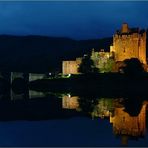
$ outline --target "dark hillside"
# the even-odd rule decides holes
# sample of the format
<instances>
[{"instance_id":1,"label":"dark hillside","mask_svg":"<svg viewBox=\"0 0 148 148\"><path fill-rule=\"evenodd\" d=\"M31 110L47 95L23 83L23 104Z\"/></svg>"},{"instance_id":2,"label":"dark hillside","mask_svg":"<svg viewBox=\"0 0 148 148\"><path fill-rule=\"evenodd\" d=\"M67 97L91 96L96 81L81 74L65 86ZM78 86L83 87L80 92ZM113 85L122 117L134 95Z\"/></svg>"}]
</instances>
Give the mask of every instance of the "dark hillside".
<instances>
[{"instance_id":1,"label":"dark hillside","mask_svg":"<svg viewBox=\"0 0 148 148\"><path fill-rule=\"evenodd\" d=\"M61 67L61 61L63 60L67 60L74 59L77 57L83 56L83 54L88 53L90 52L93 47L97 50L104 48L105 50L109 50L109 47L112 42L112 38L97 39L87 40L79 40L79 41L66 38L47 37L45 36L17 36L1 35L0 38L0 70L3 71L22 71L39 72L43 72L51 70L55 70L55 68Z\"/></svg>"}]
</instances>

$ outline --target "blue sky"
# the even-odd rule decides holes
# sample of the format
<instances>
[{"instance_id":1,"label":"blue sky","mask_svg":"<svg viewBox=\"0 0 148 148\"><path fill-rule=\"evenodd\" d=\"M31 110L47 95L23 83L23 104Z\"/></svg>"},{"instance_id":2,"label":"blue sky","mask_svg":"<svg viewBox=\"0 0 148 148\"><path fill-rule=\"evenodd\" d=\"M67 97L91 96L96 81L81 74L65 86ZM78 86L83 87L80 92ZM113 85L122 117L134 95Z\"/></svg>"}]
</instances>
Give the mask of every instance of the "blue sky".
<instances>
[{"instance_id":1,"label":"blue sky","mask_svg":"<svg viewBox=\"0 0 148 148\"><path fill-rule=\"evenodd\" d=\"M120 28L123 22L127 22L130 27L138 27L146 29L148 26L148 1L139 2L137 1L134 2L126 1L121 2L119 1L110 2L112 1L51 1L40 1L36 2L32 1L15 1L17 2L12 1L8 1L2 2L1 0L0 5L0 34L26 35L43 35L50 36L67 37L75 39L83 39L100 38L112 36L114 34L115 30Z\"/></svg>"}]
</instances>

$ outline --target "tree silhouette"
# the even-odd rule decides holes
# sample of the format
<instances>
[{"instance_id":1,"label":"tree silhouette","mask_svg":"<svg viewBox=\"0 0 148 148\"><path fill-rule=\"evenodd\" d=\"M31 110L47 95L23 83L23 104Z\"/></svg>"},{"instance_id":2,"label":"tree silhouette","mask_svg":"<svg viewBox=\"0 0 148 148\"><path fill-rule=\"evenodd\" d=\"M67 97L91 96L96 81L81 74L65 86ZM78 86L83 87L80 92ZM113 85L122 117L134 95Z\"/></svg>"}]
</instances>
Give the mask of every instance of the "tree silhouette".
<instances>
[{"instance_id":1,"label":"tree silhouette","mask_svg":"<svg viewBox=\"0 0 148 148\"><path fill-rule=\"evenodd\" d=\"M144 73L145 70L144 69L143 64L138 60L140 59L134 58L130 58L132 59L128 59L124 60L124 64L125 64L123 68L122 66L123 73L128 76L139 76Z\"/></svg>"},{"instance_id":2,"label":"tree silhouette","mask_svg":"<svg viewBox=\"0 0 148 148\"><path fill-rule=\"evenodd\" d=\"M89 58L91 57L88 56L84 56L80 65L78 69L79 72L82 73L88 74L89 73L94 73L99 72L99 69L95 67L93 60Z\"/></svg>"}]
</instances>

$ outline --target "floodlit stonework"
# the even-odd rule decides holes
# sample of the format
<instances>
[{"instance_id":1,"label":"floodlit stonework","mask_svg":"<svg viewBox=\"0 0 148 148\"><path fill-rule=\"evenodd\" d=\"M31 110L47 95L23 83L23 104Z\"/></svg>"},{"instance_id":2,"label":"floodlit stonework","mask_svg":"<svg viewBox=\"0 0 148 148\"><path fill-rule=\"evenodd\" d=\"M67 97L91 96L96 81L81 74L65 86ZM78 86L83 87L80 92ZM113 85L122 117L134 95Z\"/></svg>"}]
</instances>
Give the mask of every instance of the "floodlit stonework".
<instances>
[{"instance_id":1,"label":"floodlit stonework","mask_svg":"<svg viewBox=\"0 0 148 148\"><path fill-rule=\"evenodd\" d=\"M78 73L78 68L82 60L82 58L76 58L76 60L70 61L63 61L62 64L62 73L63 75L72 74L78 74L79 72Z\"/></svg>"},{"instance_id":2,"label":"floodlit stonework","mask_svg":"<svg viewBox=\"0 0 148 148\"><path fill-rule=\"evenodd\" d=\"M113 44L114 45L110 46L110 51L108 52L103 51L105 50L95 51L93 48L90 56L94 63L95 67L99 69L101 73L102 72L118 72L121 64L123 64L123 61L126 59L137 58L144 64L146 68L144 69L147 69L146 63L147 65L146 58L146 32L145 30L141 30L138 28L129 28L127 23L123 23L121 29L116 31L116 32L113 36ZM78 68L82 61L82 58L76 58L76 60L74 61L63 61L62 73L65 74L78 74Z\"/></svg>"},{"instance_id":3,"label":"floodlit stonework","mask_svg":"<svg viewBox=\"0 0 148 148\"><path fill-rule=\"evenodd\" d=\"M63 63L62 67L63 71L62 73L65 75L66 74L77 74L77 66L76 61L63 61L62 65Z\"/></svg>"},{"instance_id":4,"label":"floodlit stonework","mask_svg":"<svg viewBox=\"0 0 148 148\"><path fill-rule=\"evenodd\" d=\"M137 58L144 64L146 64L146 32L145 30L141 30L138 28L130 28L129 29L128 24L124 23L123 25L122 23L122 27L121 29L116 31L116 32L113 36L113 46L110 47L110 52L114 52L115 57L115 61L125 61L123 60L133 58Z\"/></svg>"},{"instance_id":5,"label":"floodlit stonework","mask_svg":"<svg viewBox=\"0 0 148 148\"><path fill-rule=\"evenodd\" d=\"M102 50L98 52L96 52L93 48L91 54L91 59L93 60L95 67L99 69L101 73L102 72L111 72L112 70L113 69L109 67L112 66L113 62L112 60L113 58L113 53L111 52L105 52L104 49L100 49Z\"/></svg>"}]
</instances>

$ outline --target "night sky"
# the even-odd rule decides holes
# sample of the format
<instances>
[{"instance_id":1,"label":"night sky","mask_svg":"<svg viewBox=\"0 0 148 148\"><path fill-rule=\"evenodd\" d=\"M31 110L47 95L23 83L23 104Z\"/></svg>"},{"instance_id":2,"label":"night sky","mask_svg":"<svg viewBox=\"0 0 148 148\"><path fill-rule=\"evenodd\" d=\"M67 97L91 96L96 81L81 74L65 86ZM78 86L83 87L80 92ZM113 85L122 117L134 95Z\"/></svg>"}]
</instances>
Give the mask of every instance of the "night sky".
<instances>
[{"instance_id":1,"label":"night sky","mask_svg":"<svg viewBox=\"0 0 148 148\"><path fill-rule=\"evenodd\" d=\"M142 2L136 2L122 1L124 2L116 1L112 2L102 1L58 1L52 2L54 1L43 1L45 2L40 1L36 2L32 1L21 2L21 1L16 2L12 1L10 2L6 1L4 2L0 1L0 34L23 35L41 35L61 37L67 37L75 39L87 39L109 37L114 34L115 30L120 28L122 23L126 22L132 27L138 27L146 29L148 26L148 1Z\"/></svg>"}]
</instances>

